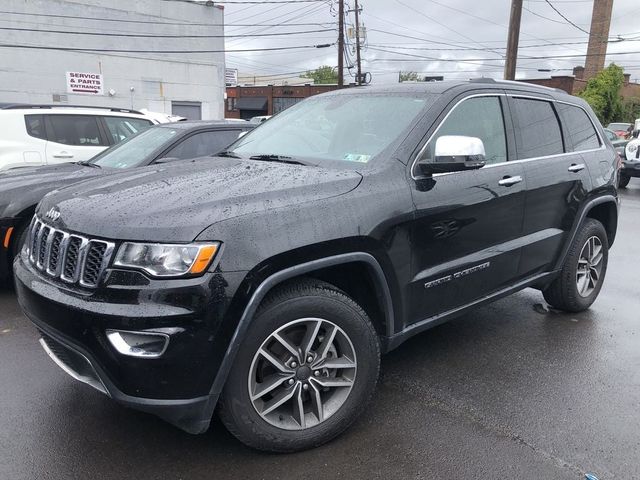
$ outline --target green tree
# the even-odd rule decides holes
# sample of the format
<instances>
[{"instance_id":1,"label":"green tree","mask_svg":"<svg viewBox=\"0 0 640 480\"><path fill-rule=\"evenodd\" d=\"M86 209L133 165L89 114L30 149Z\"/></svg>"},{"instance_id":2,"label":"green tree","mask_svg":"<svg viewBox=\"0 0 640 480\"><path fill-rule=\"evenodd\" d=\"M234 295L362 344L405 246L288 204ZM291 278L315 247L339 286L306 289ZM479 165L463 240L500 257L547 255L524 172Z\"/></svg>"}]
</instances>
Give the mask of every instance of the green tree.
<instances>
[{"instance_id":1,"label":"green tree","mask_svg":"<svg viewBox=\"0 0 640 480\"><path fill-rule=\"evenodd\" d=\"M300 77L304 78L314 79L314 84L336 84L338 81L338 73L334 68L330 66L324 65L312 71L308 71Z\"/></svg>"},{"instance_id":2,"label":"green tree","mask_svg":"<svg viewBox=\"0 0 640 480\"><path fill-rule=\"evenodd\" d=\"M603 125L622 120L625 114L625 110L621 93L621 88L624 82L624 72L622 68L612 63L588 81L586 87L578 95L588 102L596 114Z\"/></svg>"},{"instance_id":3,"label":"green tree","mask_svg":"<svg viewBox=\"0 0 640 480\"><path fill-rule=\"evenodd\" d=\"M412 81L419 81L419 78L417 72L410 71L408 72L400 72L399 75L399 82Z\"/></svg>"},{"instance_id":4,"label":"green tree","mask_svg":"<svg viewBox=\"0 0 640 480\"><path fill-rule=\"evenodd\" d=\"M624 115L623 120L632 123L634 123L636 119L640 119L640 97L634 97L624 102Z\"/></svg>"}]
</instances>

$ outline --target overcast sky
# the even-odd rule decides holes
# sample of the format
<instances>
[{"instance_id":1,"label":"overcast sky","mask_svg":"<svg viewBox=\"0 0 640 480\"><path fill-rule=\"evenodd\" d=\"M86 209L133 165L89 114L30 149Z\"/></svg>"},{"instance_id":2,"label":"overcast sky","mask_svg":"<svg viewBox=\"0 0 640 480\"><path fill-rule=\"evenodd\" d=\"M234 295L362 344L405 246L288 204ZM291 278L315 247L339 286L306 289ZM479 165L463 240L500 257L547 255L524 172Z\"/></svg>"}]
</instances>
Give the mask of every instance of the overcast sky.
<instances>
[{"instance_id":1,"label":"overcast sky","mask_svg":"<svg viewBox=\"0 0 640 480\"><path fill-rule=\"evenodd\" d=\"M479 76L502 77L511 0L359 0L362 8L361 21L367 28L367 48L363 50L363 71L372 72L374 84L397 82L398 71L416 71L426 75L443 75L448 79L465 79ZM240 74L281 74L315 68L321 65L337 66L337 48L255 52L231 52L235 50L334 43L337 39L335 1L292 4L225 4L226 34L268 33L331 29L331 31L278 37L238 38L226 40L227 66L239 69ZM584 57L550 59L554 56L582 55L586 53L588 35L578 28L589 31L593 0L550 0L553 5L577 27L570 25L544 0L524 0L517 78L543 78L552 75L570 74L573 65L584 65ZM619 37L628 40L609 44L607 64L613 60L631 73L633 78L640 80L640 0L614 0L610 38ZM259 25L286 23L286 28ZM553 69L553 72L539 72L538 69ZM232 26L235 24L253 24L257 26ZM349 7L353 8L355 0L348 0ZM621 52L639 52L622 55L613 55ZM350 78L345 70L345 81Z\"/></svg>"}]
</instances>

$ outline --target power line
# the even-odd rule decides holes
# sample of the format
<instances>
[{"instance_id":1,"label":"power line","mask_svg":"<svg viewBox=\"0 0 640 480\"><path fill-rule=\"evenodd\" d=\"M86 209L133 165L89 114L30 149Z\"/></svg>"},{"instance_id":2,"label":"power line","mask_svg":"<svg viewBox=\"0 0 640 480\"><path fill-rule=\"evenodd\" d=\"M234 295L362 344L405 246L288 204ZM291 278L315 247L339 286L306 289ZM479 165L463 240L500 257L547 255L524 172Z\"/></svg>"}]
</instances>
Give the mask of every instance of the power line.
<instances>
[{"instance_id":1,"label":"power line","mask_svg":"<svg viewBox=\"0 0 640 480\"><path fill-rule=\"evenodd\" d=\"M97 36L116 37L154 38L229 38L277 36L295 35L300 34L315 33L319 33L335 31L335 29L324 29L287 32L279 32L260 34L242 34L220 35L169 35L147 34L110 33L100 32L85 32L41 29L36 29L13 27L0 27L0 30L50 33L61 34Z\"/></svg>"},{"instance_id":2,"label":"power line","mask_svg":"<svg viewBox=\"0 0 640 480\"><path fill-rule=\"evenodd\" d=\"M436 51L485 51L485 49L471 47L453 48L442 48L420 47L416 47L406 46L406 44L402 44L402 46L393 46L387 43L388 44L369 44L373 47L381 47L398 49L409 50ZM589 42L584 41L582 42L563 42L551 44L539 44L519 46L519 49L528 48L559 47L569 45L585 45ZM624 39L619 41L615 40L609 42L612 43L620 43L623 41L635 42L640 41L640 39ZM503 50L507 47L495 47L496 50Z\"/></svg>"},{"instance_id":3,"label":"power line","mask_svg":"<svg viewBox=\"0 0 640 480\"><path fill-rule=\"evenodd\" d=\"M104 52L127 53L146 53L153 54L157 53L166 54L220 53L250 52L269 51L276 51L301 49L324 48L330 47L336 44L305 45L301 46L277 47L233 50L199 50L195 51L191 50L139 50L117 49L104 49L73 47L58 47L34 45L0 44L0 48L17 48L45 50L81 52L94 52L99 53Z\"/></svg>"},{"instance_id":4,"label":"power line","mask_svg":"<svg viewBox=\"0 0 640 480\"><path fill-rule=\"evenodd\" d=\"M570 20L563 14L552 4L550 0L545 0L546 3L560 16L569 24L588 35L591 33L576 24Z\"/></svg>"},{"instance_id":5,"label":"power line","mask_svg":"<svg viewBox=\"0 0 640 480\"><path fill-rule=\"evenodd\" d=\"M286 25L289 21L297 19L316 12L324 8L324 5L315 5L311 4L309 5L303 6L287 13L283 15L277 15L264 20L262 22L267 22L276 19L281 19L282 21L275 26L281 26ZM259 26L260 28L248 32L248 34L254 34L263 32L270 28L263 25L261 21L259 23L253 26ZM235 46L247 41L242 39L232 40L230 42L235 42ZM272 11L281 8L286 5L279 5L270 10ZM245 17L245 20L251 18L261 14L256 14L256 15ZM289 16L288 20L283 20L283 18Z\"/></svg>"},{"instance_id":6,"label":"power line","mask_svg":"<svg viewBox=\"0 0 640 480\"><path fill-rule=\"evenodd\" d=\"M327 0L240 0L228 1L230 0L218 1L217 0L213 3L222 4L279 4L291 4L308 3L312 3L327 2ZM174 0L163 0L166 1L176 1Z\"/></svg>"},{"instance_id":7,"label":"power line","mask_svg":"<svg viewBox=\"0 0 640 480\"><path fill-rule=\"evenodd\" d=\"M419 10L414 8L411 6L404 3L400 0L394 0L399 4L413 11L435 23L436 23L450 31L465 39L469 40L477 45L485 47L489 51L492 49L474 40L474 39L463 34L427 15L423 12Z\"/></svg>"},{"instance_id":8,"label":"power line","mask_svg":"<svg viewBox=\"0 0 640 480\"><path fill-rule=\"evenodd\" d=\"M465 63L478 62L495 61L498 59L492 58L481 58L457 59L448 59L423 56L370 47L373 50L403 55L423 59L422 61L453 62ZM598 56L601 54L570 54L568 55L538 56L522 57L527 60L542 60L553 59L574 58L578 58L594 56ZM378 61L411 62L415 60L408 59L392 59L387 58L383 59L374 59L369 61ZM631 55L640 54L640 51L631 51L629 52L608 53L607 56L624 55ZM493 67L498 65L489 65Z\"/></svg>"}]
</instances>

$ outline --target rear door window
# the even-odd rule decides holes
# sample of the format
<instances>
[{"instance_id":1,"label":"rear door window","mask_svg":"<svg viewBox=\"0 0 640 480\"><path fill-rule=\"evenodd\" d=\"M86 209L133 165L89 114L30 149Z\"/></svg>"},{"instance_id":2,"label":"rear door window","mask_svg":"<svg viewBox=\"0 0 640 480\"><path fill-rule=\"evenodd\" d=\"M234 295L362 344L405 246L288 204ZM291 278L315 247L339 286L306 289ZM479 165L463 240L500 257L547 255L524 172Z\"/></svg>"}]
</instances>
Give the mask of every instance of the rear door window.
<instances>
[{"instance_id":1,"label":"rear door window","mask_svg":"<svg viewBox=\"0 0 640 480\"><path fill-rule=\"evenodd\" d=\"M518 158L525 159L555 155L564 153L564 145L561 128L555 111L550 101L521 98L512 98L512 104L517 118L516 127L516 135Z\"/></svg>"},{"instance_id":2,"label":"rear door window","mask_svg":"<svg viewBox=\"0 0 640 480\"><path fill-rule=\"evenodd\" d=\"M153 124L149 121L144 119L125 117L120 117L104 116L102 118L106 124L111 143L116 144L132 135L148 128Z\"/></svg>"},{"instance_id":3,"label":"rear door window","mask_svg":"<svg viewBox=\"0 0 640 480\"><path fill-rule=\"evenodd\" d=\"M594 126L586 112L581 108L576 106L565 104L557 104L557 107L563 119L563 123L572 141L573 145L572 151L582 151L600 148L600 141Z\"/></svg>"},{"instance_id":4,"label":"rear door window","mask_svg":"<svg viewBox=\"0 0 640 480\"><path fill-rule=\"evenodd\" d=\"M102 137L96 116L82 115L45 115L47 126L47 140L61 144L77 146L101 146L108 145Z\"/></svg>"},{"instance_id":5,"label":"rear door window","mask_svg":"<svg viewBox=\"0 0 640 480\"><path fill-rule=\"evenodd\" d=\"M223 150L238 138L242 130L218 130L214 131L200 132L189 137L168 152L164 157L174 157L180 159L194 158L212 155Z\"/></svg>"},{"instance_id":6,"label":"rear door window","mask_svg":"<svg viewBox=\"0 0 640 480\"><path fill-rule=\"evenodd\" d=\"M44 124L44 119L43 115L25 115L25 120L26 128L28 135L37 138L41 139L46 140L46 134Z\"/></svg>"}]
</instances>

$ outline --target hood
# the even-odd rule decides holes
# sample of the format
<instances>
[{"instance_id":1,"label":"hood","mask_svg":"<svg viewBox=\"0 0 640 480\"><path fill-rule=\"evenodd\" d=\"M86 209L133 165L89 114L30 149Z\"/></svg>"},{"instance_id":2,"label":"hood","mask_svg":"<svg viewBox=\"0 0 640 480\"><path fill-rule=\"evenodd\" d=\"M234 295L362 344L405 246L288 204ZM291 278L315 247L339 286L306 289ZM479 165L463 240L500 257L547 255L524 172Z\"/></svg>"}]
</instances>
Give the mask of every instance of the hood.
<instances>
[{"instance_id":1,"label":"hood","mask_svg":"<svg viewBox=\"0 0 640 480\"><path fill-rule=\"evenodd\" d=\"M355 171L329 169L318 167L216 157L208 157L187 162L179 162L135 169L126 173L113 174L104 178L86 181L46 196L38 207L38 212L42 216L53 207L61 213L55 226L91 236L120 240L131 240L165 242L186 242L194 240L202 230L219 221L261 211L266 211L343 194L357 187L363 177Z\"/></svg>"},{"instance_id":2,"label":"hood","mask_svg":"<svg viewBox=\"0 0 640 480\"><path fill-rule=\"evenodd\" d=\"M16 168L0 173L0 218L17 216L21 212L28 208L36 205L45 195L53 190L67 186L85 179L94 177L105 173L105 170L69 163L36 167L24 167Z\"/></svg>"}]
</instances>

